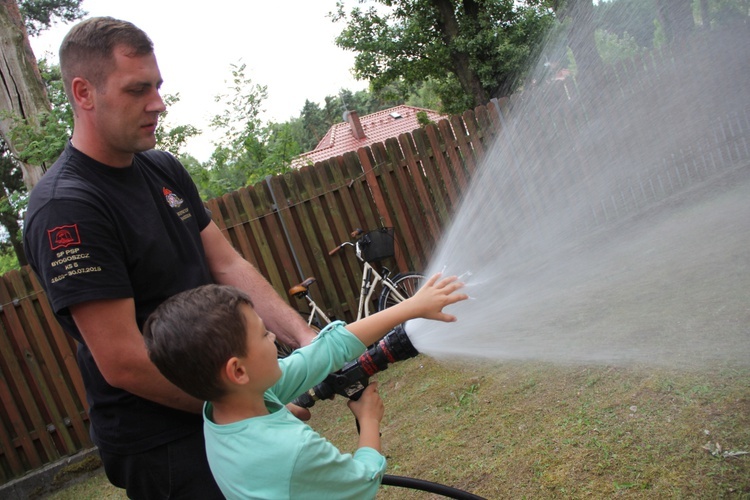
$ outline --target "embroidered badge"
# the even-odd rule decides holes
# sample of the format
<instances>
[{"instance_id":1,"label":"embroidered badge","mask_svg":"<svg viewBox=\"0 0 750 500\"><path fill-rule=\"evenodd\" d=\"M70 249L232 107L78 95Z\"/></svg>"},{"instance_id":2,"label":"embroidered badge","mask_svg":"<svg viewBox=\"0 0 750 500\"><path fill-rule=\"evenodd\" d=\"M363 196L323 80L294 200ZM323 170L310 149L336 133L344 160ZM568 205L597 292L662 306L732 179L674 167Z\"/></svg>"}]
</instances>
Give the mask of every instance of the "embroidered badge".
<instances>
[{"instance_id":1,"label":"embroidered badge","mask_svg":"<svg viewBox=\"0 0 750 500\"><path fill-rule=\"evenodd\" d=\"M51 250L55 250L61 248L66 248L73 245L80 245L81 243L80 237L76 223L71 225L63 225L47 231Z\"/></svg>"},{"instance_id":2,"label":"embroidered badge","mask_svg":"<svg viewBox=\"0 0 750 500\"><path fill-rule=\"evenodd\" d=\"M177 208L183 204L183 200L166 187L163 188L163 193L169 206L173 208Z\"/></svg>"}]
</instances>

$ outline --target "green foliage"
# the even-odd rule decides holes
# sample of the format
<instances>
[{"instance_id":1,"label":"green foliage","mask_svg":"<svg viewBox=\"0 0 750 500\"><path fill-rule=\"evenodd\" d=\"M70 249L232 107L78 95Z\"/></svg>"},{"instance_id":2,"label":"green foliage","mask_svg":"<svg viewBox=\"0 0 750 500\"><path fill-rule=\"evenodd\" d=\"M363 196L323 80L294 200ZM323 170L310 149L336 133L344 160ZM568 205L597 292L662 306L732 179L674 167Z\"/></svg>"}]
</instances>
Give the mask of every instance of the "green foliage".
<instances>
[{"instance_id":1,"label":"green foliage","mask_svg":"<svg viewBox=\"0 0 750 500\"><path fill-rule=\"evenodd\" d=\"M630 40L626 44L632 44L636 46L649 49L654 47L654 26L653 21L658 18L658 14L656 2L652 0L616 0L599 2L594 10L595 20L598 30L607 31L607 36L622 40L626 37ZM599 39L596 46L599 47Z\"/></svg>"},{"instance_id":2,"label":"green foliage","mask_svg":"<svg viewBox=\"0 0 750 500\"><path fill-rule=\"evenodd\" d=\"M721 26L729 26L733 25L746 26L750 15L750 0L708 0L708 20L704 21L704 25L712 27Z\"/></svg>"},{"instance_id":3,"label":"green foliage","mask_svg":"<svg viewBox=\"0 0 750 500\"><path fill-rule=\"evenodd\" d=\"M201 164L193 158L181 158L204 198L213 198L248 185L252 185L271 175L281 174L289 170L292 160L302 153L314 149L331 127L342 121L344 110L354 110L363 115L390 108L418 95L419 90L425 85L408 85L402 81L393 82L376 92L341 89L337 95L328 95L321 104L307 100L303 106L299 116L282 123L264 123L261 119L262 107L266 97L266 87L254 83L246 74L246 66L242 64L232 65L232 79L226 94L217 96L215 101L223 106L222 111L214 117L211 123L212 128L224 133L208 162Z\"/></svg>"},{"instance_id":4,"label":"green foliage","mask_svg":"<svg viewBox=\"0 0 750 500\"><path fill-rule=\"evenodd\" d=\"M172 95L166 93L163 97L167 110L161 116L162 126L157 128L156 132L157 148L167 151L176 156L180 156L182 148L184 148L189 138L200 135L200 130L191 125L179 125L172 127L166 126L166 120L168 116L169 107L176 103L180 100L179 94Z\"/></svg>"},{"instance_id":5,"label":"green foliage","mask_svg":"<svg viewBox=\"0 0 750 500\"><path fill-rule=\"evenodd\" d=\"M18 0L18 6L25 23L27 32L30 36L34 36L51 27L54 22L59 19L65 22L70 22L82 18L87 15L87 12L82 10L80 6L83 0Z\"/></svg>"},{"instance_id":6,"label":"green foliage","mask_svg":"<svg viewBox=\"0 0 750 500\"><path fill-rule=\"evenodd\" d=\"M654 27L654 47L658 50L666 46L667 40L666 34L663 28L663 25L657 20L659 19L654 19L653 23Z\"/></svg>"},{"instance_id":7,"label":"green foliage","mask_svg":"<svg viewBox=\"0 0 750 500\"><path fill-rule=\"evenodd\" d=\"M421 84L431 78L435 83L435 89L446 112L459 112L478 104L481 97L509 94L519 83L545 32L553 21L552 13L533 2L526 5L510 0L479 0L472 2L455 2L451 18L445 20L446 12L441 12L436 2L428 0L378 0L365 9L354 7L347 13L342 2L338 2L338 11L332 18L334 22L343 22L347 25L335 41L340 47L356 52L354 72L358 78L369 80L375 92L393 82L402 81L409 85Z\"/></svg>"},{"instance_id":8,"label":"green foliage","mask_svg":"<svg viewBox=\"0 0 750 500\"><path fill-rule=\"evenodd\" d=\"M15 266L27 263L22 249L21 220L27 205L28 197L19 163L12 158L5 142L0 137L0 225L4 231L0 237L0 256L2 256L3 273L6 265L15 261Z\"/></svg>"},{"instance_id":9,"label":"green foliage","mask_svg":"<svg viewBox=\"0 0 750 500\"><path fill-rule=\"evenodd\" d=\"M421 125L419 126L423 128L427 125L432 122L425 111L418 111L416 115L418 123Z\"/></svg>"},{"instance_id":10,"label":"green foliage","mask_svg":"<svg viewBox=\"0 0 750 500\"><path fill-rule=\"evenodd\" d=\"M284 172L294 157L302 152L296 138L298 134L298 127L293 124L264 124L261 119L262 105L267 97L266 86L255 84L245 74L246 64L232 65L232 77L227 94L215 96L215 101L223 105L223 111L212 118L211 127L224 133L223 139L219 140L211 157L205 166L193 161L187 161L186 167L196 183L203 197L212 198L256 182L267 176Z\"/></svg>"},{"instance_id":11,"label":"green foliage","mask_svg":"<svg viewBox=\"0 0 750 500\"><path fill-rule=\"evenodd\" d=\"M603 62L607 64L611 64L624 59L629 59L636 56L643 51L638 45L635 39L627 31L621 37L601 29L596 31L595 38L597 50Z\"/></svg>"},{"instance_id":12,"label":"green foliage","mask_svg":"<svg viewBox=\"0 0 750 500\"><path fill-rule=\"evenodd\" d=\"M13 249L6 246L0 246L0 276L8 272L19 268L19 263L15 253L14 254Z\"/></svg>"}]
</instances>

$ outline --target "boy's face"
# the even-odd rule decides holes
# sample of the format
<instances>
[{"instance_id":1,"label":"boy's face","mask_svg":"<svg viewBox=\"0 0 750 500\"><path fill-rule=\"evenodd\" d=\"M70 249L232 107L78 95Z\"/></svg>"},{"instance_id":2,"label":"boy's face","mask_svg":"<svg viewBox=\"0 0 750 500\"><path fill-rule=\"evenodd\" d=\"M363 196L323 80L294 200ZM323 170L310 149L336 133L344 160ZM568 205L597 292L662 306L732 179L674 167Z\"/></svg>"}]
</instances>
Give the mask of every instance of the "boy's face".
<instances>
[{"instance_id":1,"label":"boy's face","mask_svg":"<svg viewBox=\"0 0 750 500\"><path fill-rule=\"evenodd\" d=\"M278 363L276 346L274 342L276 337L272 332L267 331L262 320L250 305L242 305L242 310L246 321L247 354L243 360L250 376L251 383L254 388L264 391L273 385L281 377L281 371Z\"/></svg>"}]
</instances>

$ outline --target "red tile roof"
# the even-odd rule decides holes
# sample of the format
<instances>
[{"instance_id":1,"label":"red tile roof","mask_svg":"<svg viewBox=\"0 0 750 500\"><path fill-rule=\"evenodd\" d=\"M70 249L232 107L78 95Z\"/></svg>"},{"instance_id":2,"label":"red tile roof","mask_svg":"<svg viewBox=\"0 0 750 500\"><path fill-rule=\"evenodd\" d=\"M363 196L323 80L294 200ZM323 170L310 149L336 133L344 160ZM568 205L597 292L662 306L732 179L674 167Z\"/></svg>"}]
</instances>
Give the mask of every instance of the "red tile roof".
<instances>
[{"instance_id":1,"label":"red tile roof","mask_svg":"<svg viewBox=\"0 0 750 500\"><path fill-rule=\"evenodd\" d=\"M421 127L416 117L418 112L424 111L432 122L437 122L447 116L428 109L404 105L400 105L389 109L373 113L359 118L365 137L361 139L357 139L352 132L351 125L346 121L333 125L314 150L304 153L292 161L292 167L297 168L307 164L311 164L374 144L398 136L403 133L409 133Z\"/></svg>"}]
</instances>

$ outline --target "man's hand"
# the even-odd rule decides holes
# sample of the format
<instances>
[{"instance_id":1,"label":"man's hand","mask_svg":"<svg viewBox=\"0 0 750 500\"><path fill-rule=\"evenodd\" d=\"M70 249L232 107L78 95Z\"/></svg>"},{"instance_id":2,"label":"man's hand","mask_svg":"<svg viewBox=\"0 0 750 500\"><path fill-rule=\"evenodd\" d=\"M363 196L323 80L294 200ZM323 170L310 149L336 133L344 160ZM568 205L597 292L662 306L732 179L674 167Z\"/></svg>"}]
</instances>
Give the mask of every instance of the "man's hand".
<instances>
[{"instance_id":1,"label":"man's hand","mask_svg":"<svg viewBox=\"0 0 750 500\"><path fill-rule=\"evenodd\" d=\"M294 416L303 421L308 421L311 417L311 412L307 409L296 405L291 403L286 405L289 410Z\"/></svg>"}]
</instances>

